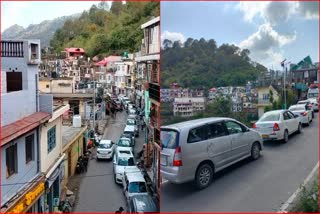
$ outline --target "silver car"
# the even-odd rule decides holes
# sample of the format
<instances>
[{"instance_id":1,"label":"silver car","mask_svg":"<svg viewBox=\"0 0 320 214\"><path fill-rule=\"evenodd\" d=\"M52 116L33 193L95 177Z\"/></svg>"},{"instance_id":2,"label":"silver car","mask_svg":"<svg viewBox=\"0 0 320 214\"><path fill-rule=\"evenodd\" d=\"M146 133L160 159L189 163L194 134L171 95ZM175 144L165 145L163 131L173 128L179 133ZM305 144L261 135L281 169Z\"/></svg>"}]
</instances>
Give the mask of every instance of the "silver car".
<instances>
[{"instance_id":1,"label":"silver car","mask_svg":"<svg viewBox=\"0 0 320 214\"><path fill-rule=\"evenodd\" d=\"M161 174L164 179L176 184L187 182L193 180L198 189L202 189L207 187L212 182L214 173L219 171L239 161L251 156L254 159L258 159L263 148L263 142L259 133L249 128L236 120L229 118L203 118L161 127L161 136L162 148L160 160L161 166Z\"/></svg>"}]
</instances>

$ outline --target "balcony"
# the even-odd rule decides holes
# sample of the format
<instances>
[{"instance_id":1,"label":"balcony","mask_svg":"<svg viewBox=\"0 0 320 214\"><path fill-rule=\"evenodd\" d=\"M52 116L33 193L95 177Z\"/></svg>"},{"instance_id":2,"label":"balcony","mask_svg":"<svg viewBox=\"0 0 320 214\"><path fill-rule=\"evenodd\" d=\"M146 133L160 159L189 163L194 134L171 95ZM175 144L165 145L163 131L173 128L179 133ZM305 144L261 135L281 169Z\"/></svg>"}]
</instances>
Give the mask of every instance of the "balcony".
<instances>
[{"instance_id":1,"label":"balcony","mask_svg":"<svg viewBox=\"0 0 320 214\"><path fill-rule=\"evenodd\" d=\"M4 41L1 41L1 57L17 57L22 58L24 57L24 53L23 42Z\"/></svg>"},{"instance_id":2,"label":"balcony","mask_svg":"<svg viewBox=\"0 0 320 214\"><path fill-rule=\"evenodd\" d=\"M157 84L149 83L149 95L150 99L154 100L155 101L160 103L160 86Z\"/></svg>"}]
</instances>

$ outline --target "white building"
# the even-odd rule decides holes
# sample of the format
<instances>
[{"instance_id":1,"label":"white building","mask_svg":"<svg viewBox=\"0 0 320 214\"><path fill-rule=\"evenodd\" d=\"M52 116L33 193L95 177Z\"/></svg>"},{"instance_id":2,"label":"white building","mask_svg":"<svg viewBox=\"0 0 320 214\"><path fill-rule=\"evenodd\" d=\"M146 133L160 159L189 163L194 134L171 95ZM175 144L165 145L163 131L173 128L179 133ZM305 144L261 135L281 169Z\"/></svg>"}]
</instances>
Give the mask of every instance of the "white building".
<instances>
[{"instance_id":1,"label":"white building","mask_svg":"<svg viewBox=\"0 0 320 214\"><path fill-rule=\"evenodd\" d=\"M175 116L187 116L185 117L193 116L196 112L205 110L205 98L203 97L184 97L182 98L175 98L174 100L174 104L173 111Z\"/></svg>"}]
</instances>

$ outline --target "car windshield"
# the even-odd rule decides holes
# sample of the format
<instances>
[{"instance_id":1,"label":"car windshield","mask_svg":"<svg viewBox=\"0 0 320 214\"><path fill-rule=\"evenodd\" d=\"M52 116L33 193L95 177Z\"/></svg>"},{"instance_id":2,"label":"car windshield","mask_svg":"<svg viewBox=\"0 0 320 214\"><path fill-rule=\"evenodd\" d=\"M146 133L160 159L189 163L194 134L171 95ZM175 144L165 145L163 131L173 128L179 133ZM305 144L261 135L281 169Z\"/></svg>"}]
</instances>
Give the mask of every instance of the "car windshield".
<instances>
[{"instance_id":1,"label":"car windshield","mask_svg":"<svg viewBox=\"0 0 320 214\"><path fill-rule=\"evenodd\" d=\"M318 93L309 93L308 96L310 98L318 98Z\"/></svg>"},{"instance_id":2,"label":"car windshield","mask_svg":"<svg viewBox=\"0 0 320 214\"><path fill-rule=\"evenodd\" d=\"M174 130L167 130L163 129L162 131L161 129L161 137L160 135L161 143L163 144L161 144L163 148L174 149L178 146L177 144L177 140L178 132Z\"/></svg>"},{"instance_id":3,"label":"car windshield","mask_svg":"<svg viewBox=\"0 0 320 214\"><path fill-rule=\"evenodd\" d=\"M112 145L110 144L99 144L98 148L104 149L108 149L111 148Z\"/></svg>"},{"instance_id":4,"label":"car windshield","mask_svg":"<svg viewBox=\"0 0 320 214\"><path fill-rule=\"evenodd\" d=\"M280 117L280 113L276 112L272 112L268 113L265 113L259 120L259 122L263 122L274 121L279 121Z\"/></svg>"},{"instance_id":5,"label":"car windshield","mask_svg":"<svg viewBox=\"0 0 320 214\"><path fill-rule=\"evenodd\" d=\"M126 139L120 139L118 143L118 146L126 147L130 147L131 145L130 144L130 140Z\"/></svg>"},{"instance_id":6,"label":"car windshield","mask_svg":"<svg viewBox=\"0 0 320 214\"><path fill-rule=\"evenodd\" d=\"M118 163L116 163L120 166L132 166L136 165L134 163L134 159L131 157L119 157L118 159Z\"/></svg>"},{"instance_id":7,"label":"car windshield","mask_svg":"<svg viewBox=\"0 0 320 214\"><path fill-rule=\"evenodd\" d=\"M147 191L146 187L145 182L132 182L129 184L128 191L128 192L133 193L146 193Z\"/></svg>"},{"instance_id":8,"label":"car windshield","mask_svg":"<svg viewBox=\"0 0 320 214\"><path fill-rule=\"evenodd\" d=\"M136 123L137 122L133 119L128 119L127 121L127 125L135 125Z\"/></svg>"},{"instance_id":9,"label":"car windshield","mask_svg":"<svg viewBox=\"0 0 320 214\"><path fill-rule=\"evenodd\" d=\"M290 107L289 110L292 111L298 111L305 110L305 107L303 106L292 106L294 107Z\"/></svg>"}]
</instances>

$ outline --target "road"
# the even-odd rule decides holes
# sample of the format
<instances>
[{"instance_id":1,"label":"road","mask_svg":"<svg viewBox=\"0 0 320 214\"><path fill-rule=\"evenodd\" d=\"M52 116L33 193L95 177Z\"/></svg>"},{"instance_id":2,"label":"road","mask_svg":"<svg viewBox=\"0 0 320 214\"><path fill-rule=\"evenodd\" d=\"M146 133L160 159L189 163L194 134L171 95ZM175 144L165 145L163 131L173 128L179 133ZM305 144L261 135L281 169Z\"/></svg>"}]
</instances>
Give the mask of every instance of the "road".
<instances>
[{"instance_id":1,"label":"road","mask_svg":"<svg viewBox=\"0 0 320 214\"><path fill-rule=\"evenodd\" d=\"M113 177L113 165L112 161L98 161L94 159L89 162L88 170L81 182L78 199L75 208L75 212L115 212L121 206L125 208L126 203L125 198L122 191L122 186L115 184ZM119 138L122 133L125 126L127 115L125 112L119 113L118 111L116 119L110 119L108 126L104 134L103 139L110 139L116 142ZM144 138L141 130L139 138L136 138L135 154L142 149Z\"/></svg>"},{"instance_id":2,"label":"road","mask_svg":"<svg viewBox=\"0 0 320 214\"><path fill-rule=\"evenodd\" d=\"M280 144L276 142L265 142L261 158L255 161L245 160L218 173L215 178L213 183L207 188L201 191L195 190L189 183L185 184L177 185L164 181L161 188L161 211L164 212L276 212L281 206L296 190L316 165L318 161L318 120L316 117L309 127L304 127L302 134L291 136L287 144Z\"/></svg>"}]
</instances>

